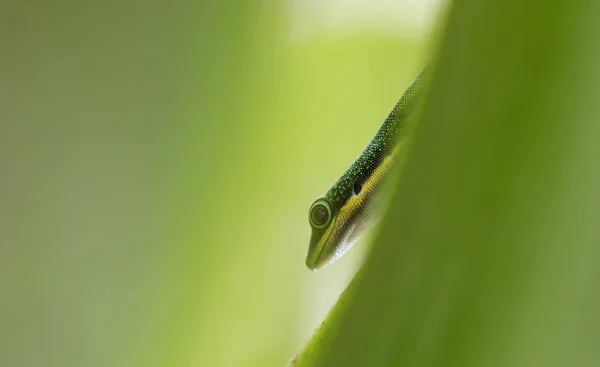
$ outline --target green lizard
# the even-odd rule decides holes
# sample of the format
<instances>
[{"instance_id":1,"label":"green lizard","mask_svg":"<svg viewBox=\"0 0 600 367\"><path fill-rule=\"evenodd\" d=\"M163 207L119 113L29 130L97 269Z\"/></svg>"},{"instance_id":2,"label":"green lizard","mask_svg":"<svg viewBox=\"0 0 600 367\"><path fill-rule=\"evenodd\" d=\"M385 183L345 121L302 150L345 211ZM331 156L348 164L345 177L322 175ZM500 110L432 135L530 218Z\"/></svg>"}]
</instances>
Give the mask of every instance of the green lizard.
<instances>
[{"instance_id":1,"label":"green lizard","mask_svg":"<svg viewBox=\"0 0 600 367\"><path fill-rule=\"evenodd\" d=\"M309 212L309 221L312 231L306 263L309 269L315 270L319 269L340 257L362 233L372 226L379 219L374 209L375 200L397 154L402 140L400 136L406 120L414 107L415 101L429 72L429 66L425 66L403 94L373 138L363 151L345 172L322 197L318 198L311 206Z\"/></svg>"}]
</instances>

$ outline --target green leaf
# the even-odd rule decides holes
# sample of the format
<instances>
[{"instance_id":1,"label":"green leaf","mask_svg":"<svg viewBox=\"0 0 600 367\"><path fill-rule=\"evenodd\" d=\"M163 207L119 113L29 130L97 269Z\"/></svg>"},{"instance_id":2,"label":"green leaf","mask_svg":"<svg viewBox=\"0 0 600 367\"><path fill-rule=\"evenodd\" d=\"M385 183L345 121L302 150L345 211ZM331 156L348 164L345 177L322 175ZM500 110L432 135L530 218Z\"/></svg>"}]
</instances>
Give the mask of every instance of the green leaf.
<instances>
[{"instance_id":1,"label":"green leaf","mask_svg":"<svg viewBox=\"0 0 600 367\"><path fill-rule=\"evenodd\" d=\"M600 22L600 5L590 1L545 1L465 0L454 3L441 49L439 60L404 169L373 250L365 264L361 281L351 286L352 297L342 311L333 313L337 327L317 336L329 339L307 365L320 366L572 366L597 365L600 358L597 342L600 338L599 246L600 242L600 102L600 46L595 29Z\"/></svg>"}]
</instances>

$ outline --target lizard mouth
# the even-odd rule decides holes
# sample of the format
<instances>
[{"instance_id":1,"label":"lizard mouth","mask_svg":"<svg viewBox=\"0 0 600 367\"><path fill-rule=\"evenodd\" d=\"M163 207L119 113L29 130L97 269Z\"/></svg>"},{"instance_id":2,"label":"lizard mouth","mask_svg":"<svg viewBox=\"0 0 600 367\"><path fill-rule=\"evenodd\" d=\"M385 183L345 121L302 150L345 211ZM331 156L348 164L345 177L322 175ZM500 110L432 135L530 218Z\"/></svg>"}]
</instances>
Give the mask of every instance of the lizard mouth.
<instances>
[{"instance_id":1,"label":"lizard mouth","mask_svg":"<svg viewBox=\"0 0 600 367\"><path fill-rule=\"evenodd\" d=\"M309 269L316 271L322 268L330 262L332 258L332 241L335 237L337 217L331 222L330 229L326 235L325 240L321 236L322 245L315 258L313 254L309 253L306 260L306 264Z\"/></svg>"}]
</instances>

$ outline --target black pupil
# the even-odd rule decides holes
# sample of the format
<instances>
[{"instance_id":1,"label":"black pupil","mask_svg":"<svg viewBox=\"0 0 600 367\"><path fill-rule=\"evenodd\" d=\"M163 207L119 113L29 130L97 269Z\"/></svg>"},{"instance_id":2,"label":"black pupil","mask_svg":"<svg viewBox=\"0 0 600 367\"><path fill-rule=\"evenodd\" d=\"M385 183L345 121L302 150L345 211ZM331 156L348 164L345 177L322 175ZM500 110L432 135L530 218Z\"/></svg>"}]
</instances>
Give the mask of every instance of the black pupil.
<instances>
[{"instance_id":1,"label":"black pupil","mask_svg":"<svg viewBox=\"0 0 600 367\"><path fill-rule=\"evenodd\" d=\"M314 206L311 213L311 216L314 223L319 226L324 225L327 221L329 217L329 213L327 208L325 205L319 204L315 206Z\"/></svg>"}]
</instances>

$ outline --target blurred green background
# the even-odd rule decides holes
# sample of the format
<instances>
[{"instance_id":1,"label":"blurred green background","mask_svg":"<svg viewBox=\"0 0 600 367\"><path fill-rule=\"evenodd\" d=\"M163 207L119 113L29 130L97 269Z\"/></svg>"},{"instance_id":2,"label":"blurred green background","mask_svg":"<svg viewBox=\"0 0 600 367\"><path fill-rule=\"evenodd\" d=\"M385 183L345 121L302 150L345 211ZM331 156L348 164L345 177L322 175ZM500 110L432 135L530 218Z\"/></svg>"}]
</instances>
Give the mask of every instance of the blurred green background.
<instances>
[{"instance_id":1,"label":"blurred green background","mask_svg":"<svg viewBox=\"0 0 600 367\"><path fill-rule=\"evenodd\" d=\"M439 2L297 1L284 3L247 1L203 3L186 2L76 1L45 2L37 0L4 4L0 24L0 140L0 219L0 366L283 366L310 335L356 270L369 236L338 262L315 274L304 266L310 230L307 219L308 206L329 187L364 147L424 61L426 45Z\"/></svg>"}]
</instances>

